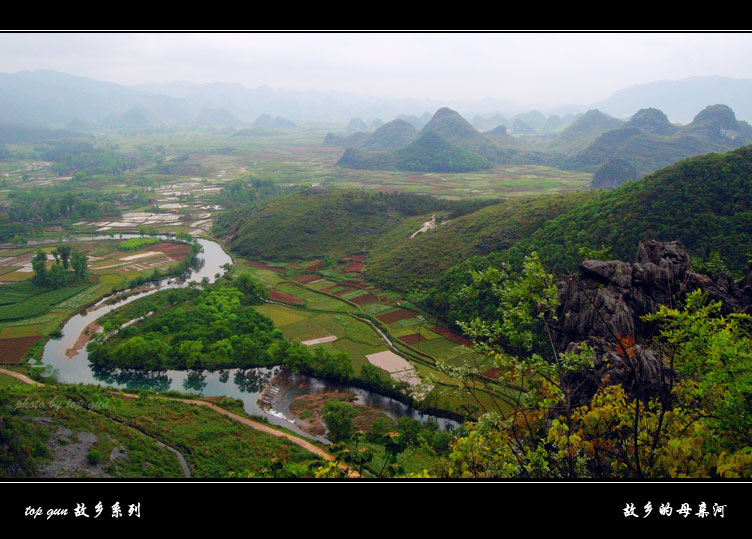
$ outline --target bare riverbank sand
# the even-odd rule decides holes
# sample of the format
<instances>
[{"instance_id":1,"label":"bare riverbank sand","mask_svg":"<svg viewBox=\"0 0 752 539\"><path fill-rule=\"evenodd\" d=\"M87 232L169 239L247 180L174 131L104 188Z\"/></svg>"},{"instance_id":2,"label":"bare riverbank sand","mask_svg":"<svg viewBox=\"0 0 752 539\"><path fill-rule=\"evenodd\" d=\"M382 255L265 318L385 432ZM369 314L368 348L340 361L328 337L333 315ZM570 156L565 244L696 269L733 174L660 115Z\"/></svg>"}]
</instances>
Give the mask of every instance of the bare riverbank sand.
<instances>
[{"instance_id":1,"label":"bare riverbank sand","mask_svg":"<svg viewBox=\"0 0 752 539\"><path fill-rule=\"evenodd\" d=\"M73 347L68 349L66 352L67 357L71 358L78 354L86 345L96 333L102 331L102 327L95 322L92 322L82 331Z\"/></svg>"}]
</instances>

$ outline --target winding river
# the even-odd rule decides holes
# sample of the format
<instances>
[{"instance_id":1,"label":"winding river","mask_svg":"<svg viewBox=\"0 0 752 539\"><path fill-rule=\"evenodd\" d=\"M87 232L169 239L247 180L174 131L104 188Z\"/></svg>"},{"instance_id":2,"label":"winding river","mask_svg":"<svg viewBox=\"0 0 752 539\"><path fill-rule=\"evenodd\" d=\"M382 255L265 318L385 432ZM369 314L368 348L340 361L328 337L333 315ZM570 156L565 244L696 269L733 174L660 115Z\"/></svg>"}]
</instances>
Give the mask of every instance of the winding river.
<instances>
[{"instance_id":1,"label":"winding river","mask_svg":"<svg viewBox=\"0 0 752 539\"><path fill-rule=\"evenodd\" d=\"M258 402L261 392L278 371L279 367L269 368L186 371L173 370L153 372L93 369L88 360L88 353L85 347L72 357L66 356L66 351L73 347L84 329L90 324L114 309L160 290L186 286L190 282L199 282L207 277L211 283L216 280L216 275L224 273L226 264L232 264L232 259L217 242L205 239L197 239L204 250L199 254L187 280L181 281L170 279L157 283L152 288L112 305L105 305L106 297L101 300L84 314L73 315L63 327L61 338L48 340L42 355L42 365L54 367L61 382L105 385L121 389L132 390L142 388L163 392L172 390L207 397L217 397L224 396L241 400L248 415L265 417L269 423L284 427L302 436L328 443L325 438L312 435L299 428L284 415L290 401L298 395L323 391L349 391L356 394L358 403L376 407L393 417L409 416L424 421L432 419L444 428L457 426L452 421L423 414L399 401L357 388L353 388L300 375L295 375L296 384L284 388L284 398L280 400L282 412L261 407ZM80 238L74 241L88 241L111 238L108 236ZM124 238L140 236L124 234Z\"/></svg>"}]
</instances>

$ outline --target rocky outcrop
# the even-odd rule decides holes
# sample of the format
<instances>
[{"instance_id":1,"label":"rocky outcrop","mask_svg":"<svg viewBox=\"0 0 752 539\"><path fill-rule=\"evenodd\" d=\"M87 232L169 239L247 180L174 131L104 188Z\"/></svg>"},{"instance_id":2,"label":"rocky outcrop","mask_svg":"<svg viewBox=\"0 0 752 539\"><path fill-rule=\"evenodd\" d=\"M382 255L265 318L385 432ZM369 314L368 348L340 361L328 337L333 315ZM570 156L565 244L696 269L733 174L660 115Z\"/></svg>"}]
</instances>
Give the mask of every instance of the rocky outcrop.
<instances>
[{"instance_id":1,"label":"rocky outcrop","mask_svg":"<svg viewBox=\"0 0 752 539\"><path fill-rule=\"evenodd\" d=\"M660 305L674 306L680 303L688 293L698 288L707 292L710 300L722 302L722 312L752 312L752 270L738 284L725 274L709 276L693 272L687 250L678 242L642 241L639 246L635 262L587 260L580 264L578 274L558 283L560 305L557 312L557 321L554 327L554 340L559 350L574 350L584 341L595 350L595 371L587 374L581 373L575 375L580 386L578 400L584 404L606 378L612 383L621 383L627 390L644 397L656 396L666 385L662 383L669 374L661 359L648 347L656 328L640 319L643 315L657 311Z\"/></svg>"}]
</instances>

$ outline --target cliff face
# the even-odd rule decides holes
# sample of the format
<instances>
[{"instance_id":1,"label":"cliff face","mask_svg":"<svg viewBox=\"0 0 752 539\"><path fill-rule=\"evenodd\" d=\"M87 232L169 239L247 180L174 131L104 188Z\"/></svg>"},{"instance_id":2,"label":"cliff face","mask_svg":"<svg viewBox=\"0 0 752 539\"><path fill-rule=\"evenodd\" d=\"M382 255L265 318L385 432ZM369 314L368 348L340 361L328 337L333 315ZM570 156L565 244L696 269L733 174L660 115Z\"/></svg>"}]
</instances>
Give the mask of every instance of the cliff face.
<instances>
[{"instance_id":1,"label":"cliff face","mask_svg":"<svg viewBox=\"0 0 752 539\"><path fill-rule=\"evenodd\" d=\"M586 260L580 264L578 274L558 283L560 304L557 314L554 339L559 350L574 350L584 341L595 350L595 372L577 374L581 382L578 398L582 404L587 402L605 377L612 383L621 383L628 390L632 390L641 397L655 396L666 385L661 383L668 373L662 361L648 346L656 328L641 320L640 316L657 311L660 305L674 306L681 302L688 293L699 288L708 293L709 300L723 302L722 312L752 312L752 269L739 284L724 274L709 276L693 272L687 250L678 242L661 243L654 241L642 241L639 245L635 262Z\"/></svg>"}]
</instances>

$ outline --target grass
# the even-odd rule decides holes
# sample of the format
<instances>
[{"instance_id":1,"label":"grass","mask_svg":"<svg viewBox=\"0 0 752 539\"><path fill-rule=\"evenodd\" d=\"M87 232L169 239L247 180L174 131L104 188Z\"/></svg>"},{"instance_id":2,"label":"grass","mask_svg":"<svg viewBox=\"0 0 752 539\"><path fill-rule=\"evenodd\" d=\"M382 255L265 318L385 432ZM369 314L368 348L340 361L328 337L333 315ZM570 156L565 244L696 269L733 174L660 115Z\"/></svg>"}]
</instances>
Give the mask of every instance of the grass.
<instances>
[{"instance_id":1,"label":"grass","mask_svg":"<svg viewBox=\"0 0 752 539\"><path fill-rule=\"evenodd\" d=\"M95 475L95 468L84 459L55 459L53 452L50 448L53 443L70 445L77 442L79 433L91 433L97 437L88 453L98 455L102 474L107 477L133 478L144 477L183 477L183 473L174 454L137 430L112 420L105 416L78 406L68 404L84 401L97 404L97 409L106 410L114 399L102 391L78 386L49 386L41 387L17 386L5 388L7 398L0 409L4 420L9 421L17 437L18 446L31 456L30 469L25 470L35 477L40 471L40 467L53 463L67 470L59 473L65 477L89 477ZM124 458L110 460L110 456L115 447L125 454ZM67 437L61 429L71 430ZM8 472L4 469L0 469L0 476ZM15 415L11 415L11 409L17 408ZM24 406L25 401L36 406ZM13 477L24 476L17 472Z\"/></svg>"},{"instance_id":2,"label":"grass","mask_svg":"<svg viewBox=\"0 0 752 539\"><path fill-rule=\"evenodd\" d=\"M18 385L22 385L24 384L12 376L0 373L0 387L8 387Z\"/></svg>"},{"instance_id":3,"label":"grass","mask_svg":"<svg viewBox=\"0 0 752 539\"><path fill-rule=\"evenodd\" d=\"M310 453L288 440L257 431L207 409L189 404L158 399L141 399L113 406L109 413L146 430L183 452L196 477L226 478L231 474L239 476L246 472L259 473L270 464L272 458L277 458L291 464L305 465L318 459Z\"/></svg>"},{"instance_id":4,"label":"grass","mask_svg":"<svg viewBox=\"0 0 752 539\"><path fill-rule=\"evenodd\" d=\"M131 238L119 243L118 248L122 250L129 251L134 251L142 248L146 246L152 245L160 242L161 240L157 238L145 238Z\"/></svg>"}]
</instances>

